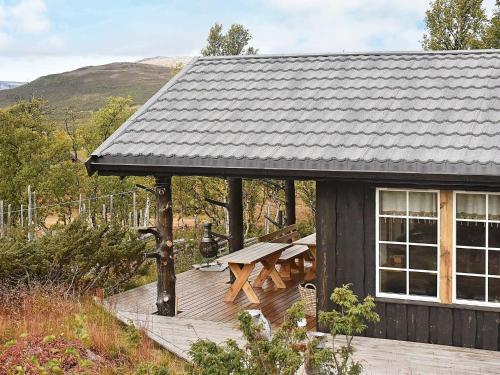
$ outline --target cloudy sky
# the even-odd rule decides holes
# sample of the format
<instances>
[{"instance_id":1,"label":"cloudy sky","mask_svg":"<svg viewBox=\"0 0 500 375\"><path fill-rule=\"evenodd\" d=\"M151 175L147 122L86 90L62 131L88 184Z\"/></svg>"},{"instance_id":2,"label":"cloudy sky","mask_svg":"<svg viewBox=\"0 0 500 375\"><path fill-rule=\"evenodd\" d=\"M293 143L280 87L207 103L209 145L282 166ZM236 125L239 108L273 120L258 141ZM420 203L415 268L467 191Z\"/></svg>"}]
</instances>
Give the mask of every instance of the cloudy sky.
<instances>
[{"instance_id":1,"label":"cloudy sky","mask_svg":"<svg viewBox=\"0 0 500 375\"><path fill-rule=\"evenodd\" d=\"M28 81L42 75L70 70L83 66L118 61L134 61L145 57L164 56L197 55L204 44L210 26L217 22L225 24L241 23L250 29L254 37L252 44L263 53L364 51L385 50L419 50L423 29L423 18L429 0L70 0L0 0L0 80ZM485 9L490 13L495 0L484 0Z\"/></svg>"}]
</instances>

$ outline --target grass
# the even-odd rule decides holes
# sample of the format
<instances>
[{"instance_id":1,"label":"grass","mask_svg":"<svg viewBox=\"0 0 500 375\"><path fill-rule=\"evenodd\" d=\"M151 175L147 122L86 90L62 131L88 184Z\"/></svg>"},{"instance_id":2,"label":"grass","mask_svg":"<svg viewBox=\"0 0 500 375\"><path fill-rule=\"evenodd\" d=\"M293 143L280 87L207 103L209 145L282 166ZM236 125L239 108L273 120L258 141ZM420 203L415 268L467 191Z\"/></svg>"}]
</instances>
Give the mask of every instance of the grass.
<instances>
[{"instance_id":1,"label":"grass","mask_svg":"<svg viewBox=\"0 0 500 375\"><path fill-rule=\"evenodd\" d=\"M132 326L125 327L89 297L76 298L65 297L60 288L49 289L40 287L30 290L0 291L0 374L59 374L63 373L82 374L122 374L147 375L179 374L184 372L186 363L154 345L143 333Z\"/></svg>"}]
</instances>

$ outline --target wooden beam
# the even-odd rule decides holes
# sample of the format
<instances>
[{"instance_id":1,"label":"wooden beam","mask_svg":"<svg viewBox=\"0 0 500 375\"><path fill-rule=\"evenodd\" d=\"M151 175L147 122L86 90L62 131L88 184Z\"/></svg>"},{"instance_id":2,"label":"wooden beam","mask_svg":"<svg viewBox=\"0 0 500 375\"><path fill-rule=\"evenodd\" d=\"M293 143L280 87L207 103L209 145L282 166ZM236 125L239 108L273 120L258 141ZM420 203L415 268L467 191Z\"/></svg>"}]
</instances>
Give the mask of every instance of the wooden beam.
<instances>
[{"instance_id":1,"label":"wooden beam","mask_svg":"<svg viewBox=\"0 0 500 375\"><path fill-rule=\"evenodd\" d=\"M290 225L295 224L296 220L296 211L295 188L294 179L290 179L285 181L285 203L286 225Z\"/></svg>"},{"instance_id":2,"label":"wooden beam","mask_svg":"<svg viewBox=\"0 0 500 375\"><path fill-rule=\"evenodd\" d=\"M452 303L452 269L453 261L452 257L453 251L453 192L449 190L440 190L440 255L439 260L440 264L439 281L440 302L446 304Z\"/></svg>"},{"instance_id":3,"label":"wooden beam","mask_svg":"<svg viewBox=\"0 0 500 375\"><path fill-rule=\"evenodd\" d=\"M173 216L172 201L171 176L156 177L156 184L157 212L158 212L156 226L160 239L156 257L158 274L157 291L157 301L158 315L169 316L175 316L176 310L176 296L175 285L176 281L174 263L173 232Z\"/></svg>"}]
</instances>

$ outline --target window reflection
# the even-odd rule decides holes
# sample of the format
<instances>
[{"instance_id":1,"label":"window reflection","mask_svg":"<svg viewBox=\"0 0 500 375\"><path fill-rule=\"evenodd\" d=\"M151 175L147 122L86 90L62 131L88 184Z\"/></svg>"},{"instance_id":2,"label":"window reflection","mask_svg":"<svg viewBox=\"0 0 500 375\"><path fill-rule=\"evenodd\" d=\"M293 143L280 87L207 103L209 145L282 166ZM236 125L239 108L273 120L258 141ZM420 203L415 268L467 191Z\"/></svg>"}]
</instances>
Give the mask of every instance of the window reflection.
<instances>
[{"instance_id":1,"label":"window reflection","mask_svg":"<svg viewBox=\"0 0 500 375\"><path fill-rule=\"evenodd\" d=\"M379 219L380 221L379 227L380 233L379 238L381 241L406 242L406 219L400 218L388 218L384 217Z\"/></svg>"},{"instance_id":2,"label":"window reflection","mask_svg":"<svg viewBox=\"0 0 500 375\"><path fill-rule=\"evenodd\" d=\"M488 241L489 247L500 248L500 223L489 223L488 226Z\"/></svg>"},{"instance_id":3,"label":"window reflection","mask_svg":"<svg viewBox=\"0 0 500 375\"><path fill-rule=\"evenodd\" d=\"M404 268L406 267L406 245L382 244L380 244L379 247L380 258L379 263L381 267Z\"/></svg>"},{"instance_id":4,"label":"window reflection","mask_svg":"<svg viewBox=\"0 0 500 375\"><path fill-rule=\"evenodd\" d=\"M425 296L432 296L437 297L437 274L432 274L420 272L410 272L409 277L409 284L410 294Z\"/></svg>"},{"instance_id":5,"label":"window reflection","mask_svg":"<svg viewBox=\"0 0 500 375\"><path fill-rule=\"evenodd\" d=\"M481 301L485 301L485 278L483 277L468 276L456 275L457 297L459 299L474 300Z\"/></svg>"},{"instance_id":6,"label":"window reflection","mask_svg":"<svg viewBox=\"0 0 500 375\"><path fill-rule=\"evenodd\" d=\"M381 292L390 293L402 294L406 294L406 272L404 271L380 270L380 288Z\"/></svg>"},{"instance_id":7,"label":"window reflection","mask_svg":"<svg viewBox=\"0 0 500 375\"><path fill-rule=\"evenodd\" d=\"M429 246L413 246L413 245L409 247L409 268L413 269L422 270L437 270L437 248Z\"/></svg>"},{"instance_id":8,"label":"window reflection","mask_svg":"<svg viewBox=\"0 0 500 375\"><path fill-rule=\"evenodd\" d=\"M485 274L485 257L486 253L485 250L477 249L472 249L456 248L456 271L462 273L466 273Z\"/></svg>"},{"instance_id":9,"label":"window reflection","mask_svg":"<svg viewBox=\"0 0 500 375\"><path fill-rule=\"evenodd\" d=\"M456 242L457 246L464 246L485 247L486 225L484 222L470 222L456 221Z\"/></svg>"},{"instance_id":10,"label":"window reflection","mask_svg":"<svg viewBox=\"0 0 500 375\"><path fill-rule=\"evenodd\" d=\"M437 220L417 219L409 219L409 242L418 243L437 244L437 227L438 225Z\"/></svg>"},{"instance_id":11,"label":"window reflection","mask_svg":"<svg viewBox=\"0 0 500 375\"><path fill-rule=\"evenodd\" d=\"M498 278L491 278L491 276L488 280L488 301L491 302L496 303L500 303L500 279Z\"/></svg>"},{"instance_id":12,"label":"window reflection","mask_svg":"<svg viewBox=\"0 0 500 375\"><path fill-rule=\"evenodd\" d=\"M488 273L491 275L499 275L500 277L500 251L498 250L489 250L488 255Z\"/></svg>"}]
</instances>

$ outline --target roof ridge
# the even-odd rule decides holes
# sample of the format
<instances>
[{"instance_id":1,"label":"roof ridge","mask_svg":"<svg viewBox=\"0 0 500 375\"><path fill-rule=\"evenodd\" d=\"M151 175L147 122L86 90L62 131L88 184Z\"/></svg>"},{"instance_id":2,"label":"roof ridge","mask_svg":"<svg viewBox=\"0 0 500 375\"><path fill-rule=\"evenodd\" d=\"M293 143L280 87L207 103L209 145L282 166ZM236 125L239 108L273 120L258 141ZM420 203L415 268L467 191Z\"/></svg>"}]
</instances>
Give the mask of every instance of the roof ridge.
<instances>
[{"instance_id":1,"label":"roof ridge","mask_svg":"<svg viewBox=\"0 0 500 375\"><path fill-rule=\"evenodd\" d=\"M369 51L347 52L303 53L293 53L273 54L239 55L209 56L201 56L197 59L200 61L231 59L246 59L257 58L261 59L270 58L318 57L323 56L327 57L330 56L348 56L369 55L373 56L382 55L446 55L469 54L481 54L500 53L500 49L477 49L475 50L452 50L430 51L415 50L403 51Z\"/></svg>"}]
</instances>

